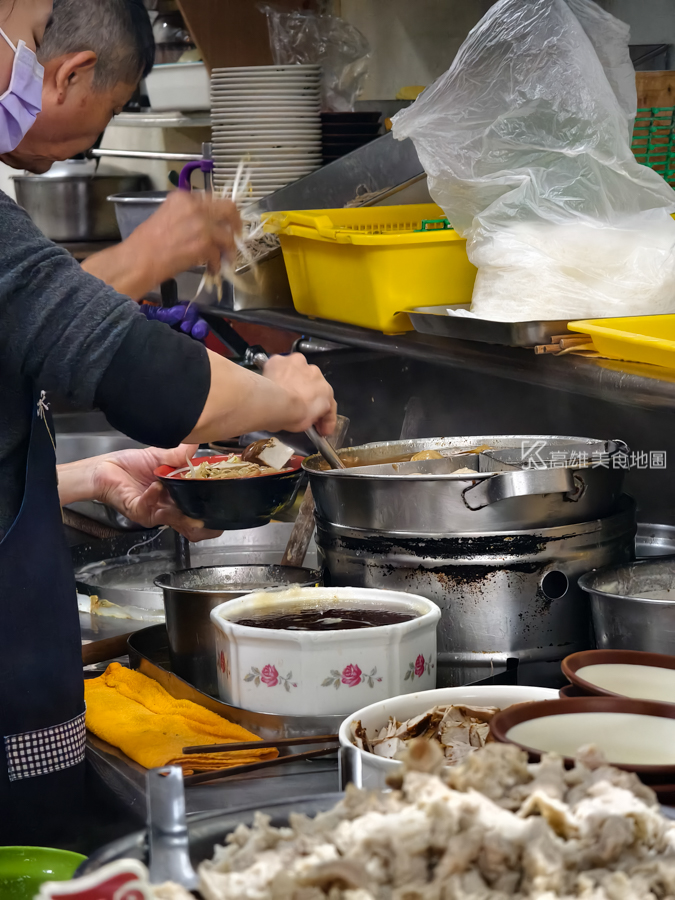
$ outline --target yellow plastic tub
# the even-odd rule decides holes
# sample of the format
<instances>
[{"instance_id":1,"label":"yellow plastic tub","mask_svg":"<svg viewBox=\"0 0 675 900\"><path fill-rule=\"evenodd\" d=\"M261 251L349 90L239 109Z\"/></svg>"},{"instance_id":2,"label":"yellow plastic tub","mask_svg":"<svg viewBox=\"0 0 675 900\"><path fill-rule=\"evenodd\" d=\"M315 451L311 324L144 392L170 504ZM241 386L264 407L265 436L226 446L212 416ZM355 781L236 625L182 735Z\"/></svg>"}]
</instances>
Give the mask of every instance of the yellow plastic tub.
<instances>
[{"instance_id":1,"label":"yellow plastic tub","mask_svg":"<svg viewBox=\"0 0 675 900\"><path fill-rule=\"evenodd\" d=\"M405 310L420 306L465 304L471 301L476 269L468 260L465 240L444 222L444 213L435 204L277 212L265 216L265 230L279 235L296 311L309 316L335 320L392 333L411 330L412 326Z\"/></svg>"},{"instance_id":2,"label":"yellow plastic tub","mask_svg":"<svg viewBox=\"0 0 675 900\"><path fill-rule=\"evenodd\" d=\"M584 333L591 336L595 347L600 354L614 359L658 365L675 369L675 315L657 315L584 320L569 322L567 327L572 331Z\"/></svg>"}]
</instances>

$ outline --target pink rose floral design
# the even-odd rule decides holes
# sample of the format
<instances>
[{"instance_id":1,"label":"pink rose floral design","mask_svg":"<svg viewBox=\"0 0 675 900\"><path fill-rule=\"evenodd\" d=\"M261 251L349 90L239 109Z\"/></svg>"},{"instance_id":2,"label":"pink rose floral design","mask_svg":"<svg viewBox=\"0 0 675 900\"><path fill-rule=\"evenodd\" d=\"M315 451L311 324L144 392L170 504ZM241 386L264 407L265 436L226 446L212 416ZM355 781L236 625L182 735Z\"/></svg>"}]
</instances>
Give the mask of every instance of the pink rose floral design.
<instances>
[{"instance_id":1,"label":"pink rose floral design","mask_svg":"<svg viewBox=\"0 0 675 900\"><path fill-rule=\"evenodd\" d=\"M407 671L405 672L404 681L416 679L414 677L422 678L425 673L429 675L435 666L435 664L431 662L431 657L426 660L423 654L419 654L414 661L409 663Z\"/></svg>"},{"instance_id":2,"label":"pink rose floral design","mask_svg":"<svg viewBox=\"0 0 675 900\"><path fill-rule=\"evenodd\" d=\"M352 687L361 683L362 677L362 671L358 665L354 664L350 664L343 669L341 680L343 684Z\"/></svg>"},{"instance_id":3,"label":"pink rose floral design","mask_svg":"<svg viewBox=\"0 0 675 900\"><path fill-rule=\"evenodd\" d=\"M364 673L357 664L349 664L341 672L336 669L330 671L330 675L322 683L323 687L333 686L336 690L343 684L349 687L354 687L364 683L373 688L377 682L381 682L382 678L377 675L377 668L375 667L368 673Z\"/></svg>"},{"instance_id":4,"label":"pink rose floral design","mask_svg":"<svg viewBox=\"0 0 675 900\"><path fill-rule=\"evenodd\" d=\"M297 688L298 684L292 680L292 673L290 670L285 676L280 675L276 667L271 664L267 664L262 669L252 666L250 672L244 676L244 682L254 682L255 687L259 687L261 683L271 688L280 685L288 692L293 688Z\"/></svg>"},{"instance_id":5,"label":"pink rose floral design","mask_svg":"<svg viewBox=\"0 0 675 900\"><path fill-rule=\"evenodd\" d=\"M263 667L261 674L261 682L270 687L277 686L279 678L278 679L279 673L275 666L268 664Z\"/></svg>"}]
</instances>

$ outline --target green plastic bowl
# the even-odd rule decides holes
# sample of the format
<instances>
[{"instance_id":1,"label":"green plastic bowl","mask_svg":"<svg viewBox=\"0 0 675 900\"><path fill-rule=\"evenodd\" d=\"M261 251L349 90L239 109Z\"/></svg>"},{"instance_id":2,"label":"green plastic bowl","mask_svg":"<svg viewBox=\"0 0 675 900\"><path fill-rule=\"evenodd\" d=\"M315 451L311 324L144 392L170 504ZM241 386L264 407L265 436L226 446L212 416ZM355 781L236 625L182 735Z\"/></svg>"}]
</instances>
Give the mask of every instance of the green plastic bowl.
<instances>
[{"instance_id":1,"label":"green plastic bowl","mask_svg":"<svg viewBox=\"0 0 675 900\"><path fill-rule=\"evenodd\" d=\"M86 857L74 852L56 849L36 847L6 846L0 848L0 899L5 900L33 900L43 883L47 881L62 881L69 880Z\"/></svg>"}]
</instances>

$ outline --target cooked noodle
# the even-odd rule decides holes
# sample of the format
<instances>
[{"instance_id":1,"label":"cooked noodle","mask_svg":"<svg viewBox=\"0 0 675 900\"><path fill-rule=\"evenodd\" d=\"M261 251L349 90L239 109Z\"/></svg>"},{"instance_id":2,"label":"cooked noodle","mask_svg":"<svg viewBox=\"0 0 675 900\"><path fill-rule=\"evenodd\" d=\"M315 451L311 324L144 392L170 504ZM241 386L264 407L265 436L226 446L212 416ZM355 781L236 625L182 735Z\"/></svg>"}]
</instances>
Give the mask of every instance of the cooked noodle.
<instances>
[{"instance_id":1,"label":"cooked noodle","mask_svg":"<svg viewBox=\"0 0 675 900\"><path fill-rule=\"evenodd\" d=\"M228 459L213 463L206 459L198 465L191 465L188 471L181 474L182 478L189 480L197 479L208 480L216 480L254 477L289 471L289 469L276 469L253 462L243 462L239 456L233 456Z\"/></svg>"}]
</instances>

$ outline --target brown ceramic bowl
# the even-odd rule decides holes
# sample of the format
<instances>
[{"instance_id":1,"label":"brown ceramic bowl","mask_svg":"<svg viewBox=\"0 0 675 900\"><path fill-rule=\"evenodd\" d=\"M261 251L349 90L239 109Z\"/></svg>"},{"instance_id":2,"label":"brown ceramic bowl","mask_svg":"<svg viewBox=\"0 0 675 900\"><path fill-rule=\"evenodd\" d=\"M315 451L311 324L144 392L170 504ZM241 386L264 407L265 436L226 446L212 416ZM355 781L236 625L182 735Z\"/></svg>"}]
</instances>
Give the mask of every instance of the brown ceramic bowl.
<instances>
[{"instance_id":1,"label":"brown ceramic bowl","mask_svg":"<svg viewBox=\"0 0 675 900\"><path fill-rule=\"evenodd\" d=\"M661 718L675 719L675 705L656 702L604 696L590 696L538 702L504 709L493 718L490 724L490 731L495 740L504 743L512 743L529 753L531 761L538 761L545 750L522 744L508 737L508 733L515 725L534 719L574 713L623 713L653 716ZM675 753L673 764L645 765L616 763L608 758L609 763L623 770L634 772L646 783L662 785L675 783ZM566 765L573 765L573 756L564 756Z\"/></svg>"},{"instance_id":2,"label":"brown ceramic bowl","mask_svg":"<svg viewBox=\"0 0 675 900\"><path fill-rule=\"evenodd\" d=\"M593 696L574 684L568 684L559 690L559 695L561 699Z\"/></svg>"},{"instance_id":3,"label":"brown ceramic bowl","mask_svg":"<svg viewBox=\"0 0 675 900\"><path fill-rule=\"evenodd\" d=\"M578 670L585 666L601 664L620 664L650 666L675 670L675 656L640 651L618 650L604 650L600 649L577 652L564 658L561 665L562 672L569 681L583 692L587 694L598 696L621 697L625 696L601 687L585 680L577 675ZM645 702L666 702L648 700ZM641 699L639 698L629 698L625 699Z\"/></svg>"}]
</instances>

